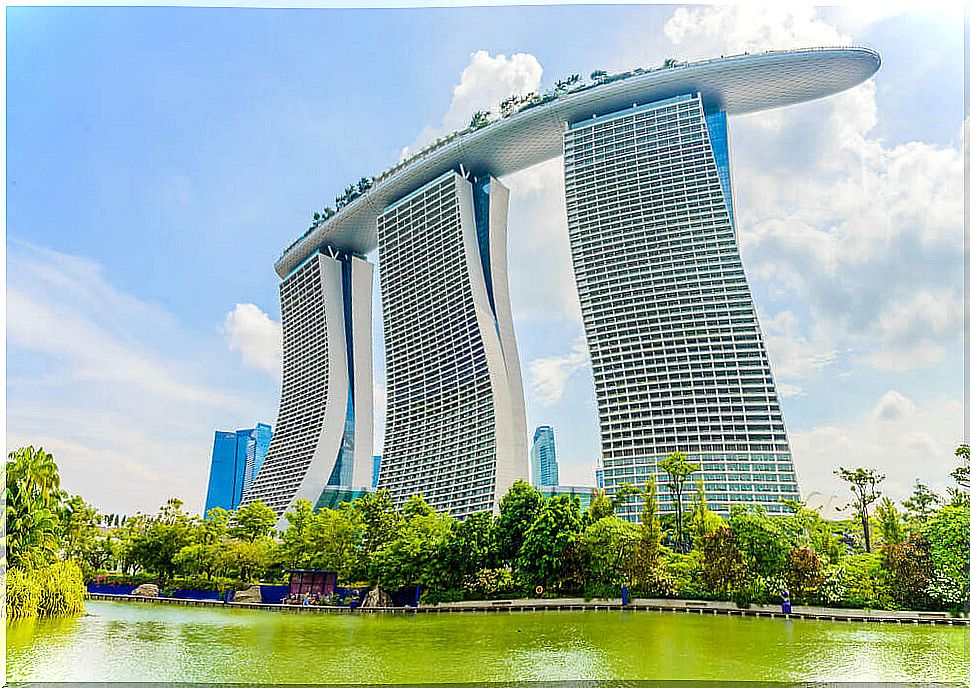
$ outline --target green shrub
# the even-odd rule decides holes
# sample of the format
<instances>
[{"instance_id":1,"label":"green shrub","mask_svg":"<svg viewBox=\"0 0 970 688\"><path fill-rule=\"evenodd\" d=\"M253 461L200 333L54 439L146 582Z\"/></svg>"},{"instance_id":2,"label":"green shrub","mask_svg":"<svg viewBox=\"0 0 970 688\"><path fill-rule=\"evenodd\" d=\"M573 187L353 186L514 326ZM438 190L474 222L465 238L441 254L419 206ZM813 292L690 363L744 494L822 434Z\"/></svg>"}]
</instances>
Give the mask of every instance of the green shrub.
<instances>
[{"instance_id":1,"label":"green shrub","mask_svg":"<svg viewBox=\"0 0 970 688\"><path fill-rule=\"evenodd\" d=\"M621 597L621 586L602 583L590 583L584 588L583 597L587 602L593 599L617 599Z\"/></svg>"},{"instance_id":2,"label":"green shrub","mask_svg":"<svg viewBox=\"0 0 970 688\"><path fill-rule=\"evenodd\" d=\"M503 568L481 569L466 579L464 586L468 591L483 597L502 596L514 592L518 587L511 571Z\"/></svg>"},{"instance_id":3,"label":"green shrub","mask_svg":"<svg viewBox=\"0 0 970 688\"><path fill-rule=\"evenodd\" d=\"M5 579L6 603L6 613L8 619L30 618L38 616L38 606L40 591L40 587L36 578L20 567L7 568Z\"/></svg>"},{"instance_id":4,"label":"green shrub","mask_svg":"<svg viewBox=\"0 0 970 688\"><path fill-rule=\"evenodd\" d=\"M441 603L449 603L462 601L466 599L465 591L458 589L450 589L448 590L423 590L420 599L420 603L435 605Z\"/></svg>"},{"instance_id":5,"label":"green shrub","mask_svg":"<svg viewBox=\"0 0 970 688\"><path fill-rule=\"evenodd\" d=\"M858 608L868 608L890 609L894 608L892 595L885 578L885 573L882 569L880 557L875 554L858 554L844 557L840 565L842 586L844 586L841 599L829 599L828 604Z\"/></svg>"},{"instance_id":6,"label":"green shrub","mask_svg":"<svg viewBox=\"0 0 970 688\"><path fill-rule=\"evenodd\" d=\"M98 572L90 578L90 583L101 585L131 585L135 586L147 583L158 583L158 576L150 573L142 572L135 574L124 574L113 572Z\"/></svg>"},{"instance_id":7,"label":"green shrub","mask_svg":"<svg viewBox=\"0 0 970 688\"><path fill-rule=\"evenodd\" d=\"M708 594L702 580L703 568L700 551L694 550L687 554L672 553L665 559L664 572L670 582L671 594L678 596L704 596Z\"/></svg>"},{"instance_id":8,"label":"green shrub","mask_svg":"<svg viewBox=\"0 0 970 688\"><path fill-rule=\"evenodd\" d=\"M39 592L38 601L38 615L43 616L76 616L84 613L84 604L85 590L82 571L79 565L73 561L57 562L47 568L37 572Z\"/></svg>"}]
</instances>

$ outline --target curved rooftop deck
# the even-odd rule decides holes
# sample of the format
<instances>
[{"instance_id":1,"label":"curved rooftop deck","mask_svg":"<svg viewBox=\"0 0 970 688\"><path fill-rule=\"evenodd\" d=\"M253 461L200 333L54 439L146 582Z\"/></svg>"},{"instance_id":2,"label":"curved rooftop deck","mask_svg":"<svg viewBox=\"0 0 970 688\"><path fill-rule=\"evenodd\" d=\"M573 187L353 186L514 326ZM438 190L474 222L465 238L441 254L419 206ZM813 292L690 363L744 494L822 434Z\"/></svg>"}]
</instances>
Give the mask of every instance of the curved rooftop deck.
<instances>
[{"instance_id":1,"label":"curved rooftop deck","mask_svg":"<svg viewBox=\"0 0 970 688\"><path fill-rule=\"evenodd\" d=\"M841 92L865 81L880 68L880 56L868 48L817 48L726 57L646 71L636 70L623 77L569 91L544 103L530 106L486 126L449 135L381 174L369 189L325 221L310 229L287 249L274 267L283 278L316 250L325 246L362 255L373 251L377 246L376 219L387 205L460 164L474 172L487 172L499 178L563 154L563 134L570 124L629 107L635 103L646 103L688 92L700 92L705 102L732 114L742 114L804 102Z\"/></svg>"}]
</instances>

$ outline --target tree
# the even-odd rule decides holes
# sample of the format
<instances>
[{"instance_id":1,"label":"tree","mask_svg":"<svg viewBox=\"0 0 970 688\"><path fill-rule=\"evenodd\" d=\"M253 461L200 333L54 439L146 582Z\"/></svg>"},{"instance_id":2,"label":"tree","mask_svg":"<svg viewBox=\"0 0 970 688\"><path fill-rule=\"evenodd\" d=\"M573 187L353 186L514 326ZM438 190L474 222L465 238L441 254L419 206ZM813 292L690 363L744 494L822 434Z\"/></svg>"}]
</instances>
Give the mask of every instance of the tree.
<instances>
[{"instance_id":1,"label":"tree","mask_svg":"<svg viewBox=\"0 0 970 688\"><path fill-rule=\"evenodd\" d=\"M715 532L724 525L723 519L718 515L708 509L706 499L706 493L704 487L704 480L697 480L697 489L692 499L691 511L688 517L688 523L692 542L699 542L706 536Z\"/></svg>"},{"instance_id":2,"label":"tree","mask_svg":"<svg viewBox=\"0 0 970 688\"><path fill-rule=\"evenodd\" d=\"M557 495L546 501L542 506L534 522L526 532L519 555L517 569L533 584L562 589L571 551L581 530L581 521L578 501L567 495Z\"/></svg>"},{"instance_id":3,"label":"tree","mask_svg":"<svg viewBox=\"0 0 970 688\"><path fill-rule=\"evenodd\" d=\"M138 530L131 531L126 547L125 558L148 571L158 574L163 581L173 577L180 567L180 561L176 561L176 557L184 547L194 544L199 519L188 515L182 509L182 501L172 497L161 509L158 515L140 520L134 524Z\"/></svg>"},{"instance_id":4,"label":"tree","mask_svg":"<svg viewBox=\"0 0 970 688\"><path fill-rule=\"evenodd\" d=\"M490 122L491 113L487 110L480 110L473 113L469 124L469 128L473 129L478 129L488 125Z\"/></svg>"},{"instance_id":5,"label":"tree","mask_svg":"<svg viewBox=\"0 0 970 688\"><path fill-rule=\"evenodd\" d=\"M375 552L372 558L372 579L389 590L397 590L410 585L418 585L424 588L432 587L439 582L441 574L438 559L439 548L455 522L449 516L436 513L420 495L413 495L406 502L403 510L404 518L396 524L392 538L380 549Z\"/></svg>"},{"instance_id":6,"label":"tree","mask_svg":"<svg viewBox=\"0 0 970 688\"><path fill-rule=\"evenodd\" d=\"M289 562L293 567L330 570L336 572L340 581L348 583L361 579L365 574L360 555L363 527L359 522L352 518L352 513L348 510L321 509L313 513L304 536L306 540L306 556L298 562Z\"/></svg>"},{"instance_id":7,"label":"tree","mask_svg":"<svg viewBox=\"0 0 970 688\"><path fill-rule=\"evenodd\" d=\"M651 475L642 493L643 497L643 502L640 514L640 541L638 551L638 557L640 568L638 577L642 580L648 577L650 570L655 567L659 559L663 532L658 512L657 488L655 478Z\"/></svg>"},{"instance_id":8,"label":"tree","mask_svg":"<svg viewBox=\"0 0 970 688\"><path fill-rule=\"evenodd\" d=\"M369 493L353 501L348 507L352 512L352 516L362 527L362 539L361 543L362 565L366 568L372 555L387 544L393 538L395 530L402 517L394 509L390 494L386 491L379 491L373 493Z\"/></svg>"},{"instance_id":9,"label":"tree","mask_svg":"<svg viewBox=\"0 0 970 688\"><path fill-rule=\"evenodd\" d=\"M591 500L590 504L584 512L583 517L584 522L587 526L603 518L614 515L614 502L608 497L603 490L596 490Z\"/></svg>"},{"instance_id":10,"label":"tree","mask_svg":"<svg viewBox=\"0 0 970 688\"><path fill-rule=\"evenodd\" d=\"M32 445L9 452L6 470L7 485L15 484L21 492L29 495L39 505L49 509L59 505L62 500L60 485L59 471L52 455L40 448L36 449Z\"/></svg>"},{"instance_id":11,"label":"tree","mask_svg":"<svg viewBox=\"0 0 970 688\"><path fill-rule=\"evenodd\" d=\"M708 590L720 596L732 596L745 588L749 580L749 571L744 553L740 546L735 532L729 527L725 527L705 537L700 544L702 560L702 577Z\"/></svg>"},{"instance_id":12,"label":"tree","mask_svg":"<svg viewBox=\"0 0 970 688\"><path fill-rule=\"evenodd\" d=\"M51 564L56 558L59 546L58 539L63 529L62 516L64 495L59 488L60 483L58 469L52 456L43 450L28 446L10 452L5 466L6 476L5 500L6 504L6 530L5 539L7 564L12 567L39 568Z\"/></svg>"},{"instance_id":13,"label":"tree","mask_svg":"<svg viewBox=\"0 0 970 688\"><path fill-rule=\"evenodd\" d=\"M960 589L959 596L966 602L970 601L970 534L970 504L961 503L944 505L928 519L924 530L937 576L955 582Z\"/></svg>"},{"instance_id":14,"label":"tree","mask_svg":"<svg viewBox=\"0 0 970 688\"><path fill-rule=\"evenodd\" d=\"M237 538L253 542L262 537L270 536L273 531L273 527L277 520L275 512L261 501L254 501L236 510L232 517L233 524L230 530L232 535Z\"/></svg>"},{"instance_id":15,"label":"tree","mask_svg":"<svg viewBox=\"0 0 970 688\"><path fill-rule=\"evenodd\" d=\"M637 525L611 515L599 519L589 525L583 534L589 558L589 572L593 582L603 585L619 585L632 583L637 574L636 565L640 535Z\"/></svg>"},{"instance_id":16,"label":"tree","mask_svg":"<svg viewBox=\"0 0 970 688\"><path fill-rule=\"evenodd\" d=\"M457 588L481 570L494 568L496 559L496 551L493 518L490 512L478 512L471 515L463 521L455 524L444 538L439 553L439 559L445 584L453 588Z\"/></svg>"},{"instance_id":17,"label":"tree","mask_svg":"<svg viewBox=\"0 0 970 688\"><path fill-rule=\"evenodd\" d=\"M274 566L278 558L278 548L275 542L264 536L252 541L246 540L231 540L225 543L222 549L223 562L226 572L229 576L245 582L256 582L264 576L267 570Z\"/></svg>"},{"instance_id":18,"label":"tree","mask_svg":"<svg viewBox=\"0 0 970 688\"><path fill-rule=\"evenodd\" d=\"M202 528L198 538L199 542L206 544L217 543L223 541L228 537L231 514L221 507L214 507L207 512L202 523Z\"/></svg>"},{"instance_id":19,"label":"tree","mask_svg":"<svg viewBox=\"0 0 970 688\"><path fill-rule=\"evenodd\" d=\"M889 545L899 545L905 538L904 530L900 514L894 503L888 497L884 497L880 503L875 507L875 514L883 543Z\"/></svg>"},{"instance_id":20,"label":"tree","mask_svg":"<svg viewBox=\"0 0 970 688\"><path fill-rule=\"evenodd\" d=\"M288 521L289 525L282 533L282 554L284 562L292 568L305 568L311 555L309 532L312 524L313 514L313 505L309 500L301 498L295 501L292 508L284 514L284 518Z\"/></svg>"},{"instance_id":21,"label":"tree","mask_svg":"<svg viewBox=\"0 0 970 688\"><path fill-rule=\"evenodd\" d=\"M907 511L907 516L918 523L923 525L934 509L932 508L940 502L940 497L917 478L912 496L909 499L902 502Z\"/></svg>"},{"instance_id":22,"label":"tree","mask_svg":"<svg viewBox=\"0 0 970 688\"><path fill-rule=\"evenodd\" d=\"M779 521L769 516L761 505L751 506L733 505L728 520L737 546L747 555L747 561L752 573L767 579L776 578L782 575L788 559L789 543Z\"/></svg>"},{"instance_id":23,"label":"tree","mask_svg":"<svg viewBox=\"0 0 970 688\"><path fill-rule=\"evenodd\" d=\"M819 588L825 580L822 562L818 555L812 550L806 547L799 547L790 549L786 566L785 577L793 601L806 602L817 593Z\"/></svg>"},{"instance_id":24,"label":"tree","mask_svg":"<svg viewBox=\"0 0 970 688\"><path fill-rule=\"evenodd\" d=\"M175 556L173 560L182 573L189 575L203 574L207 579L224 571L227 564L225 554L228 547L227 542L211 543L198 542L183 547Z\"/></svg>"},{"instance_id":25,"label":"tree","mask_svg":"<svg viewBox=\"0 0 970 688\"><path fill-rule=\"evenodd\" d=\"M362 545L365 527L357 512L350 508L314 510L309 500L301 499L296 501L293 509L284 515L290 526L282 533L281 560L290 568L315 568L335 571L342 582L352 582L366 577L366 566L363 558Z\"/></svg>"},{"instance_id":26,"label":"tree","mask_svg":"<svg viewBox=\"0 0 970 688\"><path fill-rule=\"evenodd\" d=\"M970 490L970 445L963 443L955 449L955 455L963 461L964 465L957 468L950 474L957 483L959 487L965 490Z\"/></svg>"},{"instance_id":27,"label":"tree","mask_svg":"<svg viewBox=\"0 0 970 688\"><path fill-rule=\"evenodd\" d=\"M607 76L607 72L603 70L594 70L590 75L590 80L599 82Z\"/></svg>"},{"instance_id":28,"label":"tree","mask_svg":"<svg viewBox=\"0 0 970 688\"><path fill-rule=\"evenodd\" d=\"M930 553L929 543L924 537L917 535L904 541L888 542L882 546L880 551L883 567L886 572L890 589L897 603L906 608L918 608L926 605L934 573L933 564Z\"/></svg>"},{"instance_id":29,"label":"tree","mask_svg":"<svg viewBox=\"0 0 970 688\"><path fill-rule=\"evenodd\" d=\"M869 506L882 495L875 487L885 479L885 475L878 473L872 469L860 467L853 470L842 467L838 467L834 472L835 475L850 485L851 490L855 496L855 509L861 521L864 536L866 552L871 552L870 522Z\"/></svg>"},{"instance_id":30,"label":"tree","mask_svg":"<svg viewBox=\"0 0 970 688\"><path fill-rule=\"evenodd\" d=\"M674 452L658 464L659 468L667 474L667 480L665 484L675 498L676 527L676 547L678 552L685 552L683 533L683 507L682 502L684 487L687 480L692 474L699 470L700 465L688 462L685 452Z\"/></svg>"},{"instance_id":31,"label":"tree","mask_svg":"<svg viewBox=\"0 0 970 688\"><path fill-rule=\"evenodd\" d=\"M99 564L104 562L106 553L104 548L100 547L100 542L105 539L101 534L98 526L102 517L94 507L88 504L79 496L73 496L66 502L65 509L66 518L61 538L64 556L68 559L74 559L87 569L87 573L100 568Z\"/></svg>"},{"instance_id":32,"label":"tree","mask_svg":"<svg viewBox=\"0 0 970 688\"><path fill-rule=\"evenodd\" d=\"M500 561L515 567L527 532L535 522L542 507L544 500L538 490L522 480L516 480L499 502L499 514L495 526L495 534L497 550Z\"/></svg>"}]
</instances>

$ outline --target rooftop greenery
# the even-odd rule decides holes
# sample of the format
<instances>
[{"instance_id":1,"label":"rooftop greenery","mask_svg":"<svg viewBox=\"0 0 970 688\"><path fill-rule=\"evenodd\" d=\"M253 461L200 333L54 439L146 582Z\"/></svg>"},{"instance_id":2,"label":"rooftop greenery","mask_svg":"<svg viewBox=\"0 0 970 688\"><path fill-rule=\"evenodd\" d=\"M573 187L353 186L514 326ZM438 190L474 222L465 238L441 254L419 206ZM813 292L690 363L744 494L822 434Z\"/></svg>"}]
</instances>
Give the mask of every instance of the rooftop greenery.
<instances>
[{"instance_id":1,"label":"rooftop greenery","mask_svg":"<svg viewBox=\"0 0 970 688\"><path fill-rule=\"evenodd\" d=\"M614 74L599 69L592 72L587 83L579 73L557 81L553 89L542 93L532 92L522 95L513 95L500 103L498 114L484 109L475 112L466 128L440 137L401 160L375 177L363 177L355 184L349 185L334 201L334 207L328 206L321 211L312 211L310 224L306 231L284 250L285 255L314 231L375 186L403 168L427 156L456 139L527 110L555 101L568 94L581 92L598 86L660 70L683 66L687 64L668 57L659 68L639 68Z\"/></svg>"}]
</instances>

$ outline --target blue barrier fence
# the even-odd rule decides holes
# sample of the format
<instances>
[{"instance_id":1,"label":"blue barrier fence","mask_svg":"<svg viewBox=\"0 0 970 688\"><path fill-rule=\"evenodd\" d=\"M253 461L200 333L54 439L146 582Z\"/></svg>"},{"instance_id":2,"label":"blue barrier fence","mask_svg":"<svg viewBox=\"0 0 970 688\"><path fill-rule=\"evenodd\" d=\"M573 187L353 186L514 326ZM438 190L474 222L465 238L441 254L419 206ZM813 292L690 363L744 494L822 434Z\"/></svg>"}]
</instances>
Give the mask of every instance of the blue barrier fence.
<instances>
[{"instance_id":1,"label":"blue barrier fence","mask_svg":"<svg viewBox=\"0 0 970 688\"><path fill-rule=\"evenodd\" d=\"M285 596L289 593L289 585L259 585L262 602L268 604L280 604Z\"/></svg>"},{"instance_id":2,"label":"blue barrier fence","mask_svg":"<svg viewBox=\"0 0 970 688\"><path fill-rule=\"evenodd\" d=\"M172 598L179 599L204 600L221 600L223 595L221 591L209 591L189 589L175 589L167 596Z\"/></svg>"},{"instance_id":3,"label":"blue barrier fence","mask_svg":"<svg viewBox=\"0 0 970 688\"><path fill-rule=\"evenodd\" d=\"M127 595L131 594L137 586L131 585L112 585L88 583L86 587L89 593Z\"/></svg>"},{"instance_id":4,"label":"blue barrier fence","mask_svg":"<svg viewBox=\"0 0 970 688\"><path fill-rule=\"evenodd\" d=\"M191 589L176 589L161 592L169 593L162 596L178 599L203 600L221 600L226 596L224 591L214 591ZM268 604L280 604L289 591L289 587L285 585L260 585L260 590L262 602ZM116 585L87 583L86 588L89 593L124 595L129 595L136 589L136 585ZM229 590L228 600L232 601L235 592Z\"/></svg>"}]
</instances>

